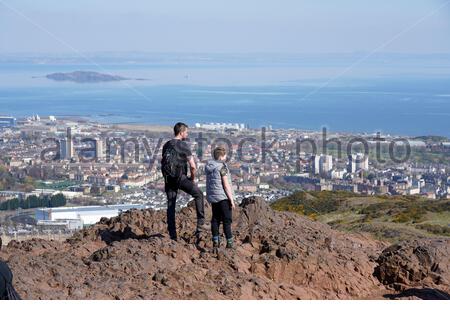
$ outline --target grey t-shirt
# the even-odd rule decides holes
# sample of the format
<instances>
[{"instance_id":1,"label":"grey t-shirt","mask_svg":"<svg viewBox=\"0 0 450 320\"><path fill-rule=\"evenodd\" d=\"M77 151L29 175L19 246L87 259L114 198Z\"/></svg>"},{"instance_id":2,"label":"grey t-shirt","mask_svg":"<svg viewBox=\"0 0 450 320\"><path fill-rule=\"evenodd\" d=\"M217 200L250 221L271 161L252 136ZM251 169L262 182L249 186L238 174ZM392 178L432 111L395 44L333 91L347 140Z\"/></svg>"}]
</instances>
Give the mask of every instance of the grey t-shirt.
<instances>
[{"instance_id":1,"label":"grey t-shirt","mask_svg":"<svg viewBox=\"0 0 450 320\"><path fill-rule=\"evenodd\" d=\"M206 179L206 186L207 200L211 203L216 203L228 199L222 184L222 177L226 176L231 186L231 181L227 165L223 162L212 160L207 162L205 167Z\"/></svg>"}]
</instances>

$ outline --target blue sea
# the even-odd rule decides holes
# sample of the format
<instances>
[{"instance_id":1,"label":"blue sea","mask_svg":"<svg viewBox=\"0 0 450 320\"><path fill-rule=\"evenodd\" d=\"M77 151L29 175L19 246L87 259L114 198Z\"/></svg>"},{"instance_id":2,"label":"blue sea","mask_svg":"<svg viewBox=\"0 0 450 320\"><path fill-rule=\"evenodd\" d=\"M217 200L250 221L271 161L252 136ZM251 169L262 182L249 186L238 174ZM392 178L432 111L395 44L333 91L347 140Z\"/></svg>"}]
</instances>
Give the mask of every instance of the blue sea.
<instances>
[{"instance_id":1,"label":"blue sea","mask_svg":"<svg viewBox=\"0 0 450 320\"><path fill-rule=\"evenodd\" d=\"M370 72L351 73L339 76L340 68L292 65L246 65L158 64L107 64L99 66L73 64L0 63L0 114L24 117L36 114L43 116L84 116L94 120L111 123L127 123L172 124L180 120L190 124L209 122L231 122L244 123L254 128L271 124L275 128L296 128L312 130L320 130L324 125L332 132L378 132L415 136L422 135L437 135L450 136L450 79L448 69L441 72L428 72L422 77L419 71L412 74L395 73L373 67ZM54 72L68 72L77 70L89 70L145 80L132 80L110 83L82 84L51 81L42 76Z\"/></svg>"}]
</instances>

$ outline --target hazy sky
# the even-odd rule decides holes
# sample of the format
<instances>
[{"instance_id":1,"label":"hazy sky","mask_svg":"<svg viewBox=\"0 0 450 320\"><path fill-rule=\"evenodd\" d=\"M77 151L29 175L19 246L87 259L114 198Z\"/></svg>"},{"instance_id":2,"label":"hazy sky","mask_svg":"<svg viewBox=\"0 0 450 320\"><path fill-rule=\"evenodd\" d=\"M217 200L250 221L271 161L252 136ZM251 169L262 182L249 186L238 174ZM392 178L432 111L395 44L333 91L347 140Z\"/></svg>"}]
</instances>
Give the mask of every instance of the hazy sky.
<instances>
[{"instance_id":1,"label":"hazy sky","mask_svg":"<svg viewBox=\"0 0 450 320\"><path fill-rule=\"evenodd\" d=\"M191 52L217 52L221 53L266 52L303 53L371 51L391 39L445 3L449 2L447 6L412 29L403 33L397 39L381 50L385 52L404 52L421 53L450 52L450 2L445 0L208 0L70 0L0 0L0 53L11 52L72 52L61 41L81 52L108 51ZM49 32L43 31L37 24Z\"/></svg>"}]
</instances>

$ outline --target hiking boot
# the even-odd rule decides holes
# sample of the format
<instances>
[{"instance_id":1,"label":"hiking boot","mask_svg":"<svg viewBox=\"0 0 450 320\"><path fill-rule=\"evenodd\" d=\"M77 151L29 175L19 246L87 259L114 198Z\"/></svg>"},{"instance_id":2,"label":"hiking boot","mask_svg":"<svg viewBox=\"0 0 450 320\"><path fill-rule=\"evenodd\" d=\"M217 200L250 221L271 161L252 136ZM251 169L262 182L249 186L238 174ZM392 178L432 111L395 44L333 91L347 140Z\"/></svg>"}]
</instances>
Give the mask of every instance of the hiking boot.
<instances>
[{"instance_id":1,"label":"hiking boot","mask_svg":"<svg viewBox=\"0 0 450 320\"><path fill-rule=\"evenodd\" d=\"M213 252L214 254L218 254L219 246L219 241L213 241Z\"/></svg>"},{"instance_id":2,"label":"hiking boot","mask_svg":"<svg viewBox=\"0 0 450 320\"><path fill-rule=\"evenodd\" d=\"M233 244L233 240L227 240L226 248L228 249L232 249L234 248Z\"/></svg>"},{"instance_id":3,"label":"hiking boot","mask_svg":"<svg viewBox=\"0 0 450 320\"><path fill-rule=\"evenodd\" d=\"M199 222L197 223L196 234L201 234L205 232L208 232L209 228L210 230L210 226L208 226L205 222Z\"/></svg>"},{"instance_id":4,"label":"hiking boot","mask_svg":"<svg viewBox=\"0 0 450 320\"><path fill-rule=\"evenodd\" d=\"M197 233L196 236L195 247L196 245L197 250L199 250L201 252L206 252L206 244L205 240L202 236L202 235Z\"/></svg>"},{"instance_id":5,"label":"hiking boot","mask_svg":"<svg viewBox=\"0 0 450 320\"><path fill-rule=\"evenodd\" d=\"M195 236L196 244L197 244L203 241L204 241L204 233L197 231L195 232Z\"/></svg>"}]
</instances>

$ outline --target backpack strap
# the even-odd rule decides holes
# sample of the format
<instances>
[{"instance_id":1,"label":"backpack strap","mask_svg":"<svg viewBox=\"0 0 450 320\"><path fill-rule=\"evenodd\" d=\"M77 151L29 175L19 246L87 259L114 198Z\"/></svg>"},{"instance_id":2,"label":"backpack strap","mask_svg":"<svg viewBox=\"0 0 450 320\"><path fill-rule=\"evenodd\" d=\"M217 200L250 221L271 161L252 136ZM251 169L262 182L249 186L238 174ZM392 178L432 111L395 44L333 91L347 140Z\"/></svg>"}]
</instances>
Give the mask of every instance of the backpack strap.
<instances>
[{"instance_id":1,"label":"backpack strap","mask_svg":"<svg viewBox=\"0 0 450 320\"><path fill-rule=\"evenodd\" d=\"M3 272L0 272L0 277L1 275L0 282L3 282L4 286L4 292L0 292L0 300L8 300L8 282Z\"/></svg>"},{"instance_id":2,"label":"backpack strap","mask_svg":"<svg viewBox=\"0 0 450 320\"><path fill-rule=\"evenodd\" d=\"M13 283L9 283L6 288L7 294L8 301L9 300L22 300L20 296L15 289L12 284Z\"/></svg>"},{"instance_id":3,"label":"backpack strap","mask_svg":"<svg viewBox=\"0 0 450 320\"><path fill-rule=\"evenodd\" d=\"M11 281L8 280L3 272L0 272L1 277L2 277L5 284L5 294L4 292L3 296L0 296L0 300L22 300L20 296L17 292L13 286ZM6 270L9 270L9 266L8 269Z\"/></svg>"}]
</instances>

